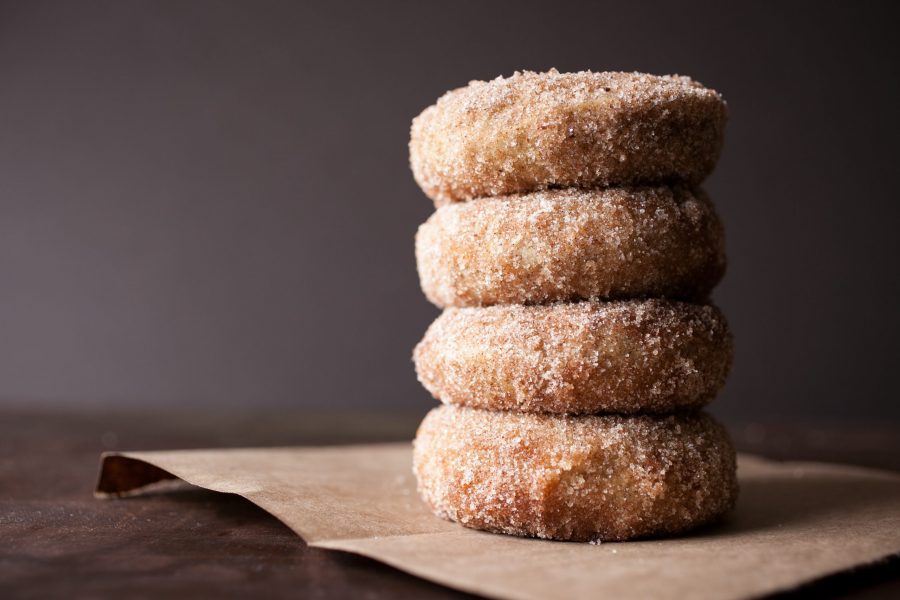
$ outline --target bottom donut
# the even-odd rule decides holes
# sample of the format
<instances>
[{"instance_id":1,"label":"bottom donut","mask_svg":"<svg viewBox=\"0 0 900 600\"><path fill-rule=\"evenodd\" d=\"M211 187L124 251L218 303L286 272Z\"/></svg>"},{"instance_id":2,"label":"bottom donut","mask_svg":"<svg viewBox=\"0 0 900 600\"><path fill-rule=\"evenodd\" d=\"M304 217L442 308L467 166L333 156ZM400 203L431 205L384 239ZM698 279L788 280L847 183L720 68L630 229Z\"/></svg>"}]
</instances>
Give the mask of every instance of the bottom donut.
<instances>
[{"instance_id":1,"label":"bottom donut","mask_svg":"<svg viewBox=\"0 0 900 600\"><path fill-rule=\"evenodd\" d=\"M438 515L468 527L507 534L570 541L617 541L680 533L718 519L733 507L737 494L735 451L724 428L704 412L661 416L572 416L490 411L444 405L431 411L420 425L414 444L414 470L421 496Z\"/></svg>"}]
</instances>

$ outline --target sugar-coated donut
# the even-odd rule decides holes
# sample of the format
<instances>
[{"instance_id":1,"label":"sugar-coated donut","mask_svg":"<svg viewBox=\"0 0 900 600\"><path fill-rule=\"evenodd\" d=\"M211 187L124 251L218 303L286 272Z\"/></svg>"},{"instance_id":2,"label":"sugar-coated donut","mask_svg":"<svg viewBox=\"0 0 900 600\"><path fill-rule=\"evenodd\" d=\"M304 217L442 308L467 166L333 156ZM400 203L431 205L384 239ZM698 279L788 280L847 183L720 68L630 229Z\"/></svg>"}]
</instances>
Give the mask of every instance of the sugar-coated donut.
<instances>
[{"instance_id":1,"label":"sugar-coated donut","mask_svg":"<svg viewBox=\"0 0 900 600\"><path fill-rule=\"evenodd\" d=\"M545 73L524 72L486 82L476 81L447 93L413 120L409 150L413 175L425 193L439 205L479 197L519 193L558 187L596 187L638 183L701 182L713 169L720 153L727 110L721 95L686 77L614 72L560 73L553 70Z\"/></svg>"},{"instance_id":2,"label":"sugar-coated donut","mask_svg":"<svg viewBox=\"0 0 900 600\"><path fill-rule=\"evenodd\" d=\"M418 379L431 394L445 403L494 410L579 414L606 413L661 413L702 406L713 398L725 382L733 360L733 340L724 317L716 306L657 300L638 301L588 302L542 306L498 306L482 308L448 309L434 321L413 353Z\"/></svg>"},{"instance_id":3,"label":"sugar-coated donut","mask_svg":"<svg viewBox=\"0 0 900 600\"><path fill-rule=\"evenodd\" d=\"M503 304L528 304L596 298L608 299L659 296L686 299L704 299L724 274L726 263L723 227L710 201L702 191L663 186L590 190L569 189L538 192L522 196L486 198L445 206L437 210L418 230L415 247L421 286L427 298L440 307Z\"/></svg>"},{"instance_id":4,"label":"sugar-coated donut","mask_svg":"<svg viewBox=\"0 0 900 600\"><path fill-rule=\"evenodd\" d=\"M661 417L620 415L569 417L508 412L494 412L446 406L432 410L421 424L414 444L414 467L420 494L436 514L468 527L509 534L570 541L621 540L678 533L718 519L734 505L737 493L735 452L724 428L706 414L684 414Z\"/></svg>"}]
</instances>

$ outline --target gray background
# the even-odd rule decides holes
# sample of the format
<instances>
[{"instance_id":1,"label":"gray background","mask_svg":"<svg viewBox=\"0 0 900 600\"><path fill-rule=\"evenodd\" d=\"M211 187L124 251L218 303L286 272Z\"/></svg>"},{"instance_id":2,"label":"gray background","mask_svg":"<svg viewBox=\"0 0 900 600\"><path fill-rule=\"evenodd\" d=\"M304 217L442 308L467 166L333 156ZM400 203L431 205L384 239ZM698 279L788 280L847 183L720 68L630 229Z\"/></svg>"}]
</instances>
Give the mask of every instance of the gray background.
<instances>
[{"instance_id":1,"label":"gray background","mask_svg":"<svg viewBox=\"0 0 900 600\"><path fill-rule=\"evenodd\" d=\"M738 345L737 364L715 412L731 420L781 417L900 419L894 376L898 366L898 150L898 47L892 3L668 3L468 2L420 3L143 2L0 2L0 397L2 402L112 403L147 406L194 405L420 412L433 403L414 379L410 351L436 313L419 292L412 248L413 231L433 210L408 173L406 144L410 119L447 89L520 69L610 69L689 74L725 94L731 114L724 155L707 188L718 204L728 232L729 274L714 296L732 322Z\"/></svg>"}]
</instances>

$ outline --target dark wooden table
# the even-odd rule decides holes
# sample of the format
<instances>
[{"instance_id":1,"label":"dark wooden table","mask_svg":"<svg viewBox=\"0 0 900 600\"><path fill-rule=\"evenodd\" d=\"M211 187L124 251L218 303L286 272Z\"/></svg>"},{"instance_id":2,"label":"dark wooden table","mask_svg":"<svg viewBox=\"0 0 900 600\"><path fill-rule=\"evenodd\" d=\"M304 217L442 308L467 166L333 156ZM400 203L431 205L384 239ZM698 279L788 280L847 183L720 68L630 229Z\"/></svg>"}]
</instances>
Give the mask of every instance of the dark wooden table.
<instances>
[{"instance_id":1,"label":"dark wooden table","mask_svg":"<svg viewBox=\"0 0 900 600\"><path fill-rule=\"evenodd\" d=\"M343 553L310 548L273 517L238 497L197 490L118 501L97 501L92 496L100 452L107 450L324 444L410 439L420 415L369 415L356 417L316 414L243 415L219 410L146 414L96 408L82 411L9 404L0 406L0 598L157 598L162 596L296 598L461 598L469 596L421 580L367 559ZM731 426L740 448L769 456L839 461L900 470L900 437L895 427L882 425L779 426L751 423ZM900 598L900 561L893 560L855 572L831 577L784 596L788 597Z\"/></svg>"}]
</instances>

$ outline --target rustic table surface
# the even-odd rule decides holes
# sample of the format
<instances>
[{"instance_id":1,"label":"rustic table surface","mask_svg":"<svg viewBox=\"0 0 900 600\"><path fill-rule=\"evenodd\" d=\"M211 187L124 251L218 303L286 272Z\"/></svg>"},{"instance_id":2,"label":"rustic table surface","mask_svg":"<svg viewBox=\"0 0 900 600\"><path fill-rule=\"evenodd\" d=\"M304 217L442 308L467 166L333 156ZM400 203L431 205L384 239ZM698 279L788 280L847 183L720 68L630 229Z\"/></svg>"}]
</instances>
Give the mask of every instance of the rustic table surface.
<instances>
[{"instance_id":1,"label":"rustic table surface","mask_svg":"<svg viewBox=\"0 0 900 600\"><path fill-rule=\"evenodd\" d=\"M200 597L329 598L462 598L466 595L435 585L362 557L308 547L281 523L242 498L198 490L118 501L99 501L91 497L101 451L268 445L306 445L410 439L419 415L349 417L319 414L283 414L267 417L222 411L149 414L97 408L78 411L10 403L0 406L0 598L136 598L169 596ZM837 461L900 470L900 435L895 427L883 424L819 426L751 423L732 427L739 449L774 457ZM784 596L792 598L900 598L900 560L895 559L851 573L830 577Z\"/></svg>"}]
</instances>

